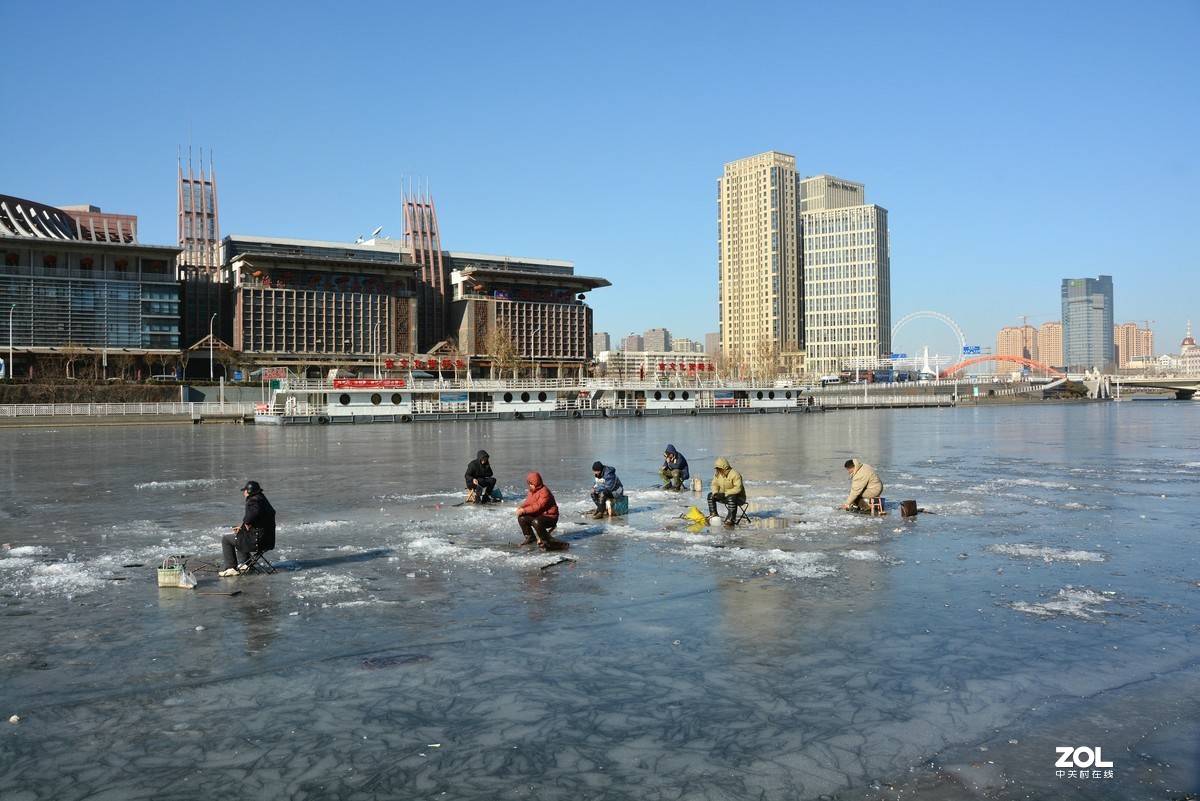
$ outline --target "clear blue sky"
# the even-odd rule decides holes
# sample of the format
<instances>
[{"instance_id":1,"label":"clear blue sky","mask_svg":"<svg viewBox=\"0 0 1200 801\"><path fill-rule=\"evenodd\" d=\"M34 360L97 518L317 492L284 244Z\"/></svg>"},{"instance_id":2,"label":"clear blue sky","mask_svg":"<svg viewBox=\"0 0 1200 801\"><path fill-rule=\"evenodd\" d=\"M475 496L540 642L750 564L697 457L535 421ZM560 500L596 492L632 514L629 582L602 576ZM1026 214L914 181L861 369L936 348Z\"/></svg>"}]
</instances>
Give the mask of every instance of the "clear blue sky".
<instances>
[{"instance_id":1,"label":"clear blue sky","mask_svg":"<svg viewBox=\"0 0 1200 801\"><path fill-rule=\"evenodd\" d=\"M1200 325L1196 240L1200 227L1200 6L1195 0L1051 2L380 2L34 3L0 0L8 64L0 139L0 192L58 205L86 203L138 216L143 243L175 243L177 148L215 155L222 233L350 241L382 224L385 235L401 236L400 195L410 179L430 188L447 249L573 261L580 274L605 276L614 286L591 294L597 328L618 336L659 326L695 339L716 328L716 183L724 163L772 149L794 154L802 175L828 173L867 184L867 199L891 212L893 320L927 309L955 318L973 345L993 346L1000 326L1059 320L1061 278L1112 274L1118 322L1154 320L1159 352L1177 350L1187 319ZM918 320L902 330L895 347L949 352L957 348L943 324Z\"/></svg>"}]
</instances>

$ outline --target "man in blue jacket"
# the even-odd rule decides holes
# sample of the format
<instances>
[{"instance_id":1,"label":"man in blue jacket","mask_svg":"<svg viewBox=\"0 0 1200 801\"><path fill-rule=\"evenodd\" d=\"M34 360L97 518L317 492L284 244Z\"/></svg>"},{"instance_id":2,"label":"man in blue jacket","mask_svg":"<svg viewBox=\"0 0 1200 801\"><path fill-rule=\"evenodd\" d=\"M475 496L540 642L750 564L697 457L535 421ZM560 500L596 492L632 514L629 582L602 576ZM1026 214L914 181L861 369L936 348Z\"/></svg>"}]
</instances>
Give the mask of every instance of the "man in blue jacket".
<instances>
[{"instance_id":1,"label":"man in blue jacket","mask_svg":"<svg viewBox=\"0 0 1200 801\"><path fill-rule=\"evenodd\" d=\"M591 491L591 497L596 506L596 510L592 514L592 518L599 519L613 514L613 500L624 495L623 486L617 475L614 467L604 465L598 460L591 466L595 477L594 485Z\"/></svg>"},{"instance_id":2,"label":"man in blue jacket","mask_svg":"<svg viewBox=\"0 0 1200 801\"><path fill-rule=\"evenodd\" d=\"M668 444L664 452L664 462L659 472L659 477L664 483L663 489L682 490L684 484L690 477L688 465L686 458L674 448L673 444Z\"/></svg>"}]
</instances>

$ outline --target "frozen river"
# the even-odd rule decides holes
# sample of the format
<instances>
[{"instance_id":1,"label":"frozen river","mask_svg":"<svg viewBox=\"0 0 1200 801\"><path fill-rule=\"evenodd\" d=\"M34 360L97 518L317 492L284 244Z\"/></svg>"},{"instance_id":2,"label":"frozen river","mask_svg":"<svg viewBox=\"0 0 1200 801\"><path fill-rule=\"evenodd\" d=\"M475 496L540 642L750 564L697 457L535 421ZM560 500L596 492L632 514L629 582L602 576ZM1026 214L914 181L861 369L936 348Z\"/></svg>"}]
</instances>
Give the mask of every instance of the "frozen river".
<instances>
[{"instance_id":1,"label":"frozen river","mask_svg":"<svg viewBox=\"0 0 1200 801\"><path fill-rule=\"evenodd\" d=\"M1173 799L1200 792L1200 402L1133 403L776 415L266 428L221 425L0 431L0 607L0 799L571 799ZM242 483L260 480L280 517L275 575L222 579L203 569L197 591L157 588L155 568L166 554L188 554L191 569L219 562L219 536L240 519ZM568 554L519 550L513 501L491 508L458 507L463 469L479 448L487 449L506 497L522 495L524 474L538 469L558 498ZM746 476L754 521L735 530L689 531L678 517L703 497L657 490L656 473L665 444L675 444L707 484L721 454ZM884 479L891 514L873 519L838 511L849 482L840 464L851 456L875 465ZM632 498L630 515L610 525L582 517L596 459L616 466ZM914 498L928 513L902 520L895 504Z\"/></svg>"}]
</instances>

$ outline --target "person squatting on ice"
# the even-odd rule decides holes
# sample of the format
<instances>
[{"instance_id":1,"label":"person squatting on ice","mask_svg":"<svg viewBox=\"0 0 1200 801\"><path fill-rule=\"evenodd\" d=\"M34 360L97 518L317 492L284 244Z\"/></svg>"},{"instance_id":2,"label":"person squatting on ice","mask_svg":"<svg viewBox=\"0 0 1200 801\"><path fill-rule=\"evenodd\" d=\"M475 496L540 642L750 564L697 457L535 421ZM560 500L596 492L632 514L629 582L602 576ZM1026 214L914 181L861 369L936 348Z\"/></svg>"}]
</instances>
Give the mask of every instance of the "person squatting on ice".
<instances>
[{"instance_id":1,"label":"person squatting on ice","mask_svg":"<svg viewBox=\"0 0 1200 801\"><path fill-rule=\"evenodd\" d=\"M494 501L493 492L497 482L490 466L490 455L484 450L478 450L477 458L468 464L465 474L466 489L474 494L473 501L482 504Z\"/></svg>"},{"instance_id":2,"label":"person squatting on ice","mask_svg":"<svg viewBox=\"0 0 1200 801\"><path fill-rule=\"evenodd\" d=\"M724 521L724 525L733 527L738 507L746 503L746 494L741 474L732 468L726 457L719 457L715 463L715 472L711 485L711 490L707 499L710 518L717 515L716 504L720 503L726 505L727 511Z\"/></svg>"},{"instance_id":3,"label":"person squatting on ice","mask_svg":"<svg viewBox=\"0 0 1200 801\"><path fill-rule=\"evenodd\" d=\"M681 490L685 482L689 480L690 476L687 460L682 454L678 452L672 444L668 444L664 452L664 462L659 472L660 480L664 482L663 489Z\"/></svg>"},{"instance_id":4,"label":"person squatting on ice","mask_svg":"<svg viewBox=\"0 0 1200 801\"><path fill-rule=\"evenodd\" d=\"M594 485L591 491L591 498L596 507L591 516L595 519L601 519L607 514L611 516L613 512L613 500L624 495L623 485L616 473L615 467L603 465L600 461L596 461L592 466L594 477Z\"/></svg>"},{"instance_id":5,"label":"person squatting on ice","mask_svg":"<svg viewBox=\"0 0 1200 801\"><path fill-rule=\"evenodd\" d=\"M248 562L255 553L271 550L275 547L276 512L257 481L246 481L242 490L245 497L245 509L242 523L233 529L232 533L222 536L222 544L224 569L218 575L222 577L240 576L249 570Z\"/></svg>"},{"instance_id":6,"label":"person squatting on ice","mask_svg":"<svg viewBox=\"0 0 1200 801\"><path fill-rule=\"evenodd\" d=\"M516 509L518 523L524 536L524 544L532 544L536 542L538 546L545 548L555 541L551 534L558 524L559 511L553 494L543 482L539 472L530 472L526 478L528 489L527 497Z\"/></svg>"},{"instance_id":7,"label":"person squatting on ice","mask_svg":"<svg viewBox=\"0 0 1200 801\"><path fill-rule=\"evenodd\" d=\"M883 492L883 485L879 476L873 467L856 459L848 459L843 466L851 477L851 488L845 503L841 508L846 511L852 509L862 512L870 512L870 505L867 500L881 497Z\"/></svg>"}]
</instances>

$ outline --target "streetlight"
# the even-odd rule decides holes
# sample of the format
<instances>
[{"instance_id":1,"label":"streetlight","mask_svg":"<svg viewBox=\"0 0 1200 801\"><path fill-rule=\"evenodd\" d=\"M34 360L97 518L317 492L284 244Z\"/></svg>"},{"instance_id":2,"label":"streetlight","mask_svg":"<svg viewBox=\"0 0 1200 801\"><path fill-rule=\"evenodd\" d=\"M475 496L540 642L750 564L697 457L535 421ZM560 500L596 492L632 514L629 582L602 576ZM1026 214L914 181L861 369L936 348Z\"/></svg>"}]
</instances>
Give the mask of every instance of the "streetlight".
<instances>
[{"instance_id":1,"label":"streetlight","mask_svg":"<svg viewBox=\"0 0 1200 801\"><path fill-rule=\"evenodd\" d=\"M13 313L17 307L17 303L13 303L10 308L9 317L9 356L7 370L9 377L13 376L15 364L13 360Z\"/></svg>"},{"instance_id":2,"label":"streetlight","mask_svg":"<svg viewBox=\"0 0 1200 801\"><path fill-rule=\"evenodd\" d=\"M214 344L213 335L214 337L213 326L217 314L215 311L210 318L210 331L209 335L210 349L210 381L214 380Z\"/></svg>"}]
</instances>

